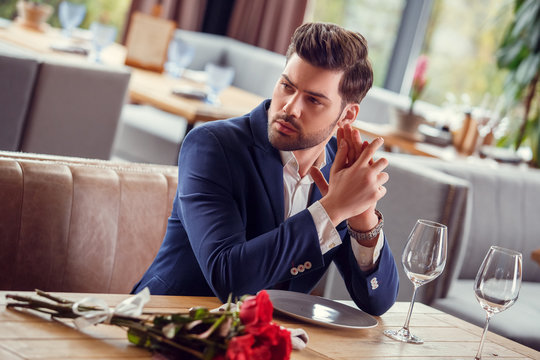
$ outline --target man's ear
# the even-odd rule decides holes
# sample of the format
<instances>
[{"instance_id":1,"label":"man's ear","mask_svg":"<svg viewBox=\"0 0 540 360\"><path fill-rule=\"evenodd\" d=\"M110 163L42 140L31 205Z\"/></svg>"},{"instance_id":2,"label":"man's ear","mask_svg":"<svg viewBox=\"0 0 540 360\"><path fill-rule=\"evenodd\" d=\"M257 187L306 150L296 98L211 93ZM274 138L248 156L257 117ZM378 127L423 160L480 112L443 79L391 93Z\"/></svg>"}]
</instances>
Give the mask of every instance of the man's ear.
<instances>
[{"instance_id":1,"label":"man's ear","mask_svg":"<svg viewBox=\"0 0 540 360\"><path fill-rule=\"evenodd\" d=\"M356 119L358 115L360 106L359 107L359 104L352 103L348 103L342 111L341 115L341 119L338 121L338 125L341 127L347 124L352 124Z\"/></svg>"}]
</instances>

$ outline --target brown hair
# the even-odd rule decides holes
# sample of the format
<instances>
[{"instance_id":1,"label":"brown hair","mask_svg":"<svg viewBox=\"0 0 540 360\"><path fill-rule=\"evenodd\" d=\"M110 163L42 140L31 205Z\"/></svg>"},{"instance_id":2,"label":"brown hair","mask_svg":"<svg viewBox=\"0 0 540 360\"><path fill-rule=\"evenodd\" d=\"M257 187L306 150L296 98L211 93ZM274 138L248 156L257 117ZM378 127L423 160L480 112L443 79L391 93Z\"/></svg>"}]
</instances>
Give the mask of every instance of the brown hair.
<instances>
[{"instance_id":1,"label":"brown hair","mask_svg":"<svg viewBox=\"0 0 540 360\"><path fill-rule=\"evenodd\" d=\"M359 33L347 30L337 25L328 23L305 23L296 29L286 54L287 62L294 53L314 66L330 70L344 71L339 87L340 95L345 103L359 103L371 87L373 82L373 74L371 65L368 58L367 40Z\"/></svg>"}]
</instances>

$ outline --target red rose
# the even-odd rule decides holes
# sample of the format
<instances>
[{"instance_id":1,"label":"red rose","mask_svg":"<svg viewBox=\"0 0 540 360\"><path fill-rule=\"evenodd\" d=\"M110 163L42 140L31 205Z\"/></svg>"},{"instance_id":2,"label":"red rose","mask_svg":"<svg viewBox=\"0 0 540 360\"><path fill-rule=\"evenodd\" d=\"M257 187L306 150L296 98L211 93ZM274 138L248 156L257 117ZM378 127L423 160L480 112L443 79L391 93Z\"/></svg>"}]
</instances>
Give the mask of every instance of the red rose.
<instances>
[{"instance_id":1,"label":"red rose","mask_svg":"<svg viewBox=\"0 0 540 360\"><path fill-rule=\"evenodd\" d=\"M246 327L246 329L252 326L258 326L270 323L272 319L273 306L266 291L262 290L256 295L248 298L241 304L239 318Z\"/></svg>"},{"instance_id":2,"label":"red rose","mask_svg":"<svg viewBox=\"0 0 540 360\"><path fill-rule=\"evenodd\" d=\"M237 336L232 338L229 343L227 348L226 357L227 360L252 360L252 347L255 341L254 337L250 334L245 334L247 335Z\"/></svg>"},{"instance_id":3,"label":"red rose","mask_svg":"<svg viewBox=\"0 0 540 360\"><path fill-rule=\"evenodd\" d=\"M272 358L271 349L267 346L258 346L260 347L256 347L253 349L252 360L271 360Z\"/></svg>"}]
</instances>

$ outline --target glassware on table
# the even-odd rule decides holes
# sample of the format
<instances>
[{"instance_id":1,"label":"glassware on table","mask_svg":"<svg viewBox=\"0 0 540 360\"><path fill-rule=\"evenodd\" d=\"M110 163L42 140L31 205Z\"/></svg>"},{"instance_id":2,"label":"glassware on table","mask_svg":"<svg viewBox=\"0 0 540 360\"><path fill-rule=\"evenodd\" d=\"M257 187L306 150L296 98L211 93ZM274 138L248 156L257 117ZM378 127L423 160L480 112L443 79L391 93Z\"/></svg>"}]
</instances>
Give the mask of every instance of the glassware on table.
<instances>
[{"instance_id":1,"label":"glassware on table","mask_svg":"<svg viewBox=\"0 0 540 360\"><path fill-rule=\"evenodd\" d=\"M207 99L209 103L216 105L220 104L219 98L219 94L226 88L231 85L234 77L235 71L233 67L220 65L212 63L207 63L205 67L205 71L207 75L207 85L210 90Z\"/></svg>"},{"instance_id":2,"label":"glassware on table","mask_svg":"<svg viewBox=\"0 0 540 360\"><path fill-rule=\"evenodd\" d=\"M428 220L418 219L410 234L406 245L402 255L402 263L406 274L414 285L414 290L406 319L402 328L398 330L385 330L384 334L396 340L404 342L419 344L423 343L422 339L410 333L409 326L412 311L418 288L423 285L437 278L443 271L445 266L447 253L447 226Z\"/></svg>"},{"instance_id":3,"label":"glassware on table","mask_svg":"<svg viewBox=\"0 0 540 360\"><path fill-rule=\"evenodd\" d=\"M58 17L63 29L63 34L68 37L71 37L73 30L79 26L82 22L85 16L86 12L86 6L83 4L77 4L67 1L62 1L59 5L58 12L59 10Z\"/></svg>"},{"instance_id":4,"label":"glassware on table","mask_svg":"<svg viewBox=\"0 0 540 360\"><path fill-rule=\"evenodd\" d=\"M168 60L165 65L165 69L167 73L174 77L181 77L186 67L192 62L194 55L195 50L193 46L189 44L176 35L171 40L168 49Z\"/></svg>"},{"instance_id":5,"label":"glassware on table","mask_svg":"<svg viewBox=\"0 0 540 360\"><path fill-rule=\"evenodd\" d=\"M502 311L512 306L517 299L521 285L522 275L522 254L518 252L496 246L491 246L479 269L474 282L474 289L476 298L482 307L486 312L486 319L479 347L474 360L480 360L484 342L487 332L491 316Z\"/></svg>"},{"instance_id":6,"label":"glassware on table","mask_svg":"<svg viewBox=\"0 0 540 360\"><path fill-rule=\"evenodd\" d=\"M90 26L90 30L92 34L93 53L93 58L94 62L98 63L102 63L101 56L102 50L113 43L116 37L117 30L114 26L108 25L98 22L93 22Z\"/></svg>"}]
</instances>

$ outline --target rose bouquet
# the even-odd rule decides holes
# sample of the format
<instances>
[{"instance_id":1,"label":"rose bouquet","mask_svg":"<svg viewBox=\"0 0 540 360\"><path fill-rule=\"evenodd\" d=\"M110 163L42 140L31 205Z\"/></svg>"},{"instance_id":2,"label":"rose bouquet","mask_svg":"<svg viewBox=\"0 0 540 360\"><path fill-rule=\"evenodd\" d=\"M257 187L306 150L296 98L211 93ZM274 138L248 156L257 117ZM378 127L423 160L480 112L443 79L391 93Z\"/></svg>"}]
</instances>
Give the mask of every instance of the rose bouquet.
<instances>
[{"instance_id":1,"label":"rose bouquet","mask_svg":"<svg viewBox=\"0 0 540 360\"><path fill-rule=\"evenodd\" d=\"M149 293L144 291L122 302L114 309L110 309L102 300L89 298L76 302L54 296L45 292L36 290L38 298L9 294L5 296L10 300L6 307L17 309L30 309L49 315L55 319L73 319L78 328L99 323L115 325L127 329L128 340L135 345L161 354L167 359L217 359L221 360L268 359L274 360L289 359L291 350L291 337L289 331L272 322L273 307L268 295L264 290L253 296L244 297L239 303L233 304L230 300L216 311L201 307L193 308L186 313L142 315L142 308L149 298Z\"/></svg>"}]
</instances>

